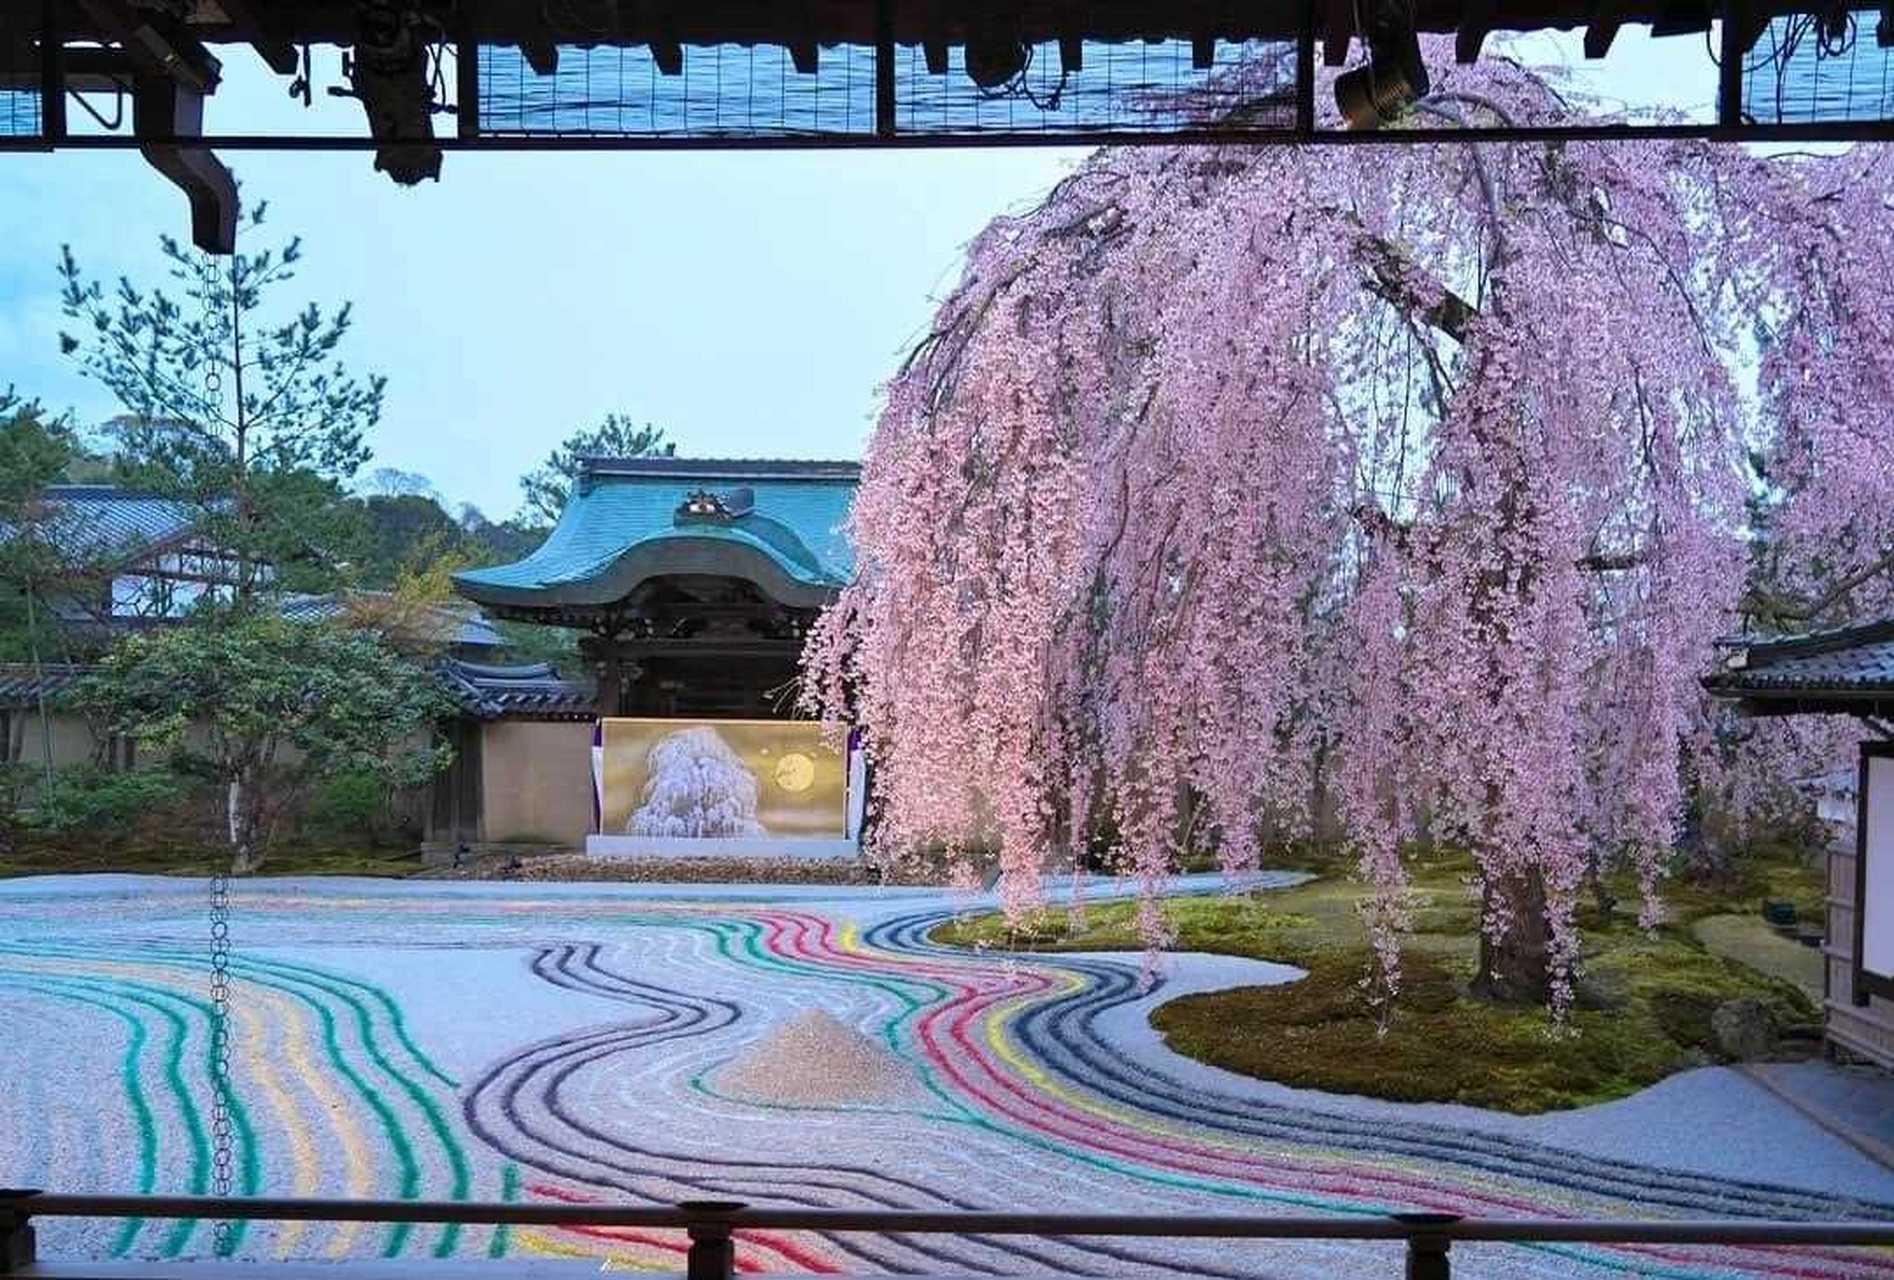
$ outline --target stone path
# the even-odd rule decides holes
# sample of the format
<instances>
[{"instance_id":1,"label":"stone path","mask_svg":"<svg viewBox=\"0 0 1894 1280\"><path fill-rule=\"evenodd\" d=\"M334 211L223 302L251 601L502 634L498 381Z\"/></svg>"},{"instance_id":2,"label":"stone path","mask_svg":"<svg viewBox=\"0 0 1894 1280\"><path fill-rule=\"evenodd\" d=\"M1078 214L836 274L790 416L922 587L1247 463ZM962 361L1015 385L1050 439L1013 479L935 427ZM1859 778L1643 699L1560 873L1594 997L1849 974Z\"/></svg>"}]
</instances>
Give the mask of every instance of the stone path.
<instances>
[{"instance_id":1,"label":"stone path","mask_svg":"<svg viewBox=\"0 0 1894 1280\"><path fill-rule=\"evenodd\" d=\"M1894 1075L1870 1066L1838 1066L1825 1063L1805 1062L1797 1063L1760 1063L1746 1066L1745 1073L1821 1127L1837 1135L1885 1167L1894 1171Z\"/></svg>"},{"instance_id":2,"label":"stone path","mask_svg":"<svg viewBox=\"0 0 1894 1280\"><path fill-rule=\"evenodd\" d=\"M237 1190L248 1193L653 1202L705 1196L774 1204L1094 1211L1360 1214L1405 1209L1505 1215L1833 1217L1894 1215L1894 1176L1733 1070L1694 1071L1619 1103L1544 1118L1357 1100L1252 1081L1176 1057L1148 1027L1149 1009L1179 993L1296 978L1288 967L1210 956L1167 956L1151 990L1136 955L1020 957L936 947L928 931L967 902L916 889L518 885L279 880L243 883L234 904ZM208 1189L205 922L200 885L99 876L0 883L0 1077L21 1085L0 1092L0 1185L173 1192ZM1166 1270L1211 1277L1398 1276L1398 1252L1384 1246L752 1234L742 1242L741 1263L752 1270L1112 1274ZM665 1233L256 1224L240 1234L236 1250L250 1256L609 1256L617 1266L677 1268L684 1242ZM1843 1251L1482 1247L1456 1250L1461 1276L1894 1277L1894 1256ZM820 1037L783 1037L785 1079L832 1086L755 1089L757 1046L816 1009L850 1031L831 1052L860 1057L864 1036L911 1075L850 1099ZM211 1248L207 1223L46 1224L47 1254L192 1257Z\"/></svg>"}]
</instances>

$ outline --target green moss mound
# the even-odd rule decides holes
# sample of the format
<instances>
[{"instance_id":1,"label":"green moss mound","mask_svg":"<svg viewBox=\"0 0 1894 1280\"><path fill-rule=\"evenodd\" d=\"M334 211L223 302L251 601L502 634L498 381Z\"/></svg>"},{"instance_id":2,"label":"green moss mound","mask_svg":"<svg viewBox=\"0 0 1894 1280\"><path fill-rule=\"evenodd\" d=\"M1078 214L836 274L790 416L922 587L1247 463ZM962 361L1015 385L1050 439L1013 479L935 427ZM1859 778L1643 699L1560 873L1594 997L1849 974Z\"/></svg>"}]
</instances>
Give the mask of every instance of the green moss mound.
<instances>
[{"instance_id":1,"label":"green moss mound","mask_svg":"<svg viewBox=\"0 0 1894 1280\"><path fill-rule=\"evenodd\" d=\"M1646 933L1622 913L1586 918L1577 1007L1560 1027L1542 1009L1495 1006L1467 994L1476 965L1477 913L1465 894L1463 860L1442 856L1415 864L1416 929L1403 956L1404 986L1384 1032L1363 993L1371 958L1355 906L1361 886L1332 873L1290 890L1170 900L1163 908L1177 948L1295 963L1309 972L1300 982L1181 997L1159 1007L1151 1021L1172 1048L1193 1059L1251 1076L1300 1087L1413 1102L1456 1102L1528 1115L1625 1097L1680 1070L1721 1061L1710 1020L1718 1004L1744 996L1763 1000L1782 1027L1813 1023L1817 1011L1801 988L1708 950L1690 931L1689 921L1711 911L1754 911L1758 895L1800 896L1817 869L1774 865L1723 894L1695 888L1683 896L1676 922ZM1132 903L1089 906L1077 928L1064 909L1046 910L1015 929L995 914L950 921L934 931L935 940L955 945L1046 952L1138 949Z\"/></svg>"}]
</instances>

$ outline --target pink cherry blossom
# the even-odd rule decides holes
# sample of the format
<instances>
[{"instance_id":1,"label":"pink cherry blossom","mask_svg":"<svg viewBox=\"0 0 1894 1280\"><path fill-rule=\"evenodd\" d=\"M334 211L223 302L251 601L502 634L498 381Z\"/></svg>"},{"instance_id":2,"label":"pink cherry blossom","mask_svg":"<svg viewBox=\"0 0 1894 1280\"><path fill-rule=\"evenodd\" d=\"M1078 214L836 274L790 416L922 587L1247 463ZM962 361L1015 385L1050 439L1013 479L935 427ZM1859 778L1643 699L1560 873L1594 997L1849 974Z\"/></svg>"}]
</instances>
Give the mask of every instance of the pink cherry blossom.
<instances>
[{"instance_id":1,"label":"pink cherry blossom","mask_svg":"<svg viewBox=\"0 0 1894 1280\"><path fill-rule=\"evenodd\" d=\"M1379 992L1394 992L1408 911L1402 847L1420 835L1473 851L1487 934L1498 941L1543 911L1551 1005L1568 1006L1579 951L1573 911L1588 874L1623 859L1638 870L1649 925L1691 785L1736 793L1728 733L1698 688L1717 636L1757 617L1758 596L1817 603L1799 622L1894 605L1888 574L1850 581L1894 546L1894 149L1777 158L1703 141L1456 144L1448 117L1550 122L1577 110L1537 75L1499 58L1462 68L1435 46L1437 145L1099 151L1032 212L989 225L925 340L889 382L852 519L860 575L816 627L805 657L804 700L825 717L862 724L874 773L873 855L996 847L1010 914L1043 901L1042 875L1097 845L1145 891L1139 923L1151 945L1165 941L1156 901L1183 851L1214 847L1227 870L1255 867L1266 842L1310 830L1327 795L1359 858Z\"/></svg>"}]
</instances>

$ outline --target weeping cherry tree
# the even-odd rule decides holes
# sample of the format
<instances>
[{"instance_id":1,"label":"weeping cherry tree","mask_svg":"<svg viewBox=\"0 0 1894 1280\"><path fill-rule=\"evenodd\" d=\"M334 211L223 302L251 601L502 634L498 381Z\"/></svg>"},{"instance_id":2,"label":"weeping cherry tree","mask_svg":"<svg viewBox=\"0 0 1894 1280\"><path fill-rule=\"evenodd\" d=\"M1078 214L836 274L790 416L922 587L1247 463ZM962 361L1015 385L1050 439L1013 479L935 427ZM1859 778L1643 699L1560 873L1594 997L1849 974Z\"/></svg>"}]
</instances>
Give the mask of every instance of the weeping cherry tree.
<instances>
[{"instance_id":1,"label":"weeping cherry tree","mask_svg":"<svg viewBox=\"0 0 1894 1280\"><path fill-rule=\"evenodd\" d=\"M887 860L929 847L995 842L1010 914L1041 901L1041 874L1102 839L1142 882L1146 940L1164 941L1156 896L1182 851L1213 846L1228 871L1256 866L1264 833L1307 830L1323 779L1361 864L1378 999L1396 990L1407 905L1401 850L1417 834L1470 849L1483 919L1478 990L1492 998L1570 1005L1579 893L1603 865L1636 868L1649 923L1692 777L1717 768L1713 717L1697 686L1718 635L1771 609L1809 624L1886 603L1894 533L1894 152L1772 157L1698 141L1477 145L1452 141L1457 124L1568 120L1575 107L1538 74L1492 58L1443 73L1420 119L1443 130L1430 146L1103 150L1027 215L998 219L972 245L962 281L888 387L853 518L860 574L818 626L805 656L804 701L822 715L863 725L876 781L871 852Z\"/></svg>"}]
</instances>

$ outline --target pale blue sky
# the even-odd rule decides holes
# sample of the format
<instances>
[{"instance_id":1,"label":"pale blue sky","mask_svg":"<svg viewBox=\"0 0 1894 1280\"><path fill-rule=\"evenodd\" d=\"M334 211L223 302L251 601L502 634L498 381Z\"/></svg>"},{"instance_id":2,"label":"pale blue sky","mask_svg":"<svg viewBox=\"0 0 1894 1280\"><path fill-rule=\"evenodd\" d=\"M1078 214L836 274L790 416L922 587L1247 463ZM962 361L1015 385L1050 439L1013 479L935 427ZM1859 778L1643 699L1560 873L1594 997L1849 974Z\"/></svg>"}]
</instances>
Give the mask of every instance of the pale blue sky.
<instances>
[{"instance_id":1,"label":"pale blue sky","mask_svg":"<svg viewBox=\"0 0 1894 1280\"><path fill-rule=\"evenodd\" d=\"M369 153L227 153L250 198L267 198L274 232L305 236L306 264L286 298L356 302L357 323L345 349L352 364L388 374L389 394L372 464L425 472L452 501L474 501L496 519L516 508L518 477L574 426L615 410L668 426L684 453L856 457L871 425L877 387L930 318L934 299L956 281L963 245L996 213L1043 195L1080 153L1067 150L991 149L878 153L448 154L441 181L403 190L373 169ZM94 271L154 278L160 229L189 240L184 198L132 152L0 156L0 381L90 422L111 415L114 403L59 355L56 260L64 242ZM223 94L302 123L277 82L230 54Z\"/></svg>"},{"instance_id":2,"label":"pale blue sky","mask_svg":"<svg viewBox=\"0 0 1894 1280\"><path fill-rule=\"evenodd\" d=\"M402 190L374 170L368 153L227 153L251 197L269 200L274 233L305 236L306 264L287 300L355 301L357 324L346 350L352 365L388 374L389 394L372 464L426 473L451 501L474 501L496 519L515 510L518 476L575 426L614 410L667 426L685 453L856 457L870 427L878 388L958 275L962 247L993 215L1039 198L1083 153L1071 150L973 149L946 151L617 154L448 154L440 183ZM189 238L184 198L129 151L0 157L0 380L89 422L111 415L113 402L59 355L56 257L64 242L96 273L154 279L158 230ZM355 103L321 98L310 115L247 53L225 50L226 82L212 103L209 129L355 132L360 126ZM1643 35L1627 30L1598 89L1634 85L1633 98L1703 108L1714 78L1664 79ZM1534 40L1532 59L1563 60L1567 37ZM1688 43L1663 41L1663 54L1687 55Z\"/></svg>"}]
</instances>

